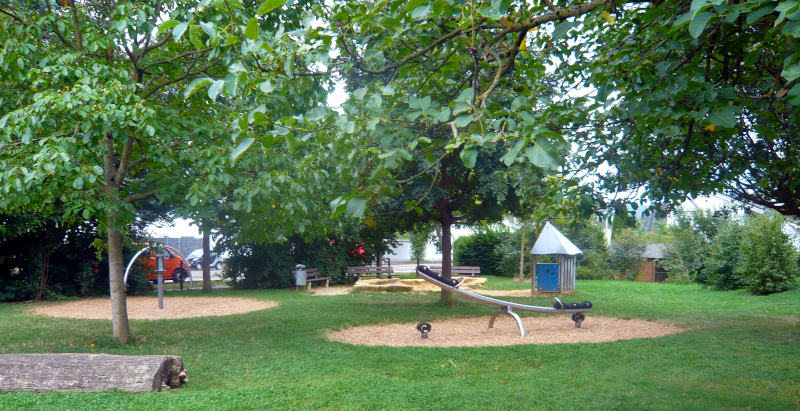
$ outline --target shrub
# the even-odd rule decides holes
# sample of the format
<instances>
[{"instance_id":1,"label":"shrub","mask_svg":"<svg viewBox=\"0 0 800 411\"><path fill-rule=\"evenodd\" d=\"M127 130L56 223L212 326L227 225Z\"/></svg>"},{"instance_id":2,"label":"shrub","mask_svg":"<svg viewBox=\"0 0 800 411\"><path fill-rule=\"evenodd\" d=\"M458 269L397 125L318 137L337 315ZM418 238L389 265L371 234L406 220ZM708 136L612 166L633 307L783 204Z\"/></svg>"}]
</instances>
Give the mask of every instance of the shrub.
<instances>
[{"instance_id":1,"label":"shrub","mask_svg":"<svg viewBox=\"0 0 800 411\"><path fill-rule=\"evenodd\" d=\"M363 244L356 240L339 238L332 238L306 242L297 237L285 242L268 244L248 243L244 244L230 243L225 245L231 255L226 262L225 277L234 280L234 287L250 289L259 288L281 288L294 286L294 276L291 272L297 264L302 264L309 268L318 268L321 276L332 277L332 283L341 283L346 281L346 271L348 266L358 266L365 265L375 257L371 244ZM360 254L355 250L367 252Z\"/></svg>"},{"instance_id":2,"label":"shrub","mask_svg":"<svg viewBox=\"0 0 800 411\"><path fill-rule=\"evenodd\" d=\"M666 246L664 252L664 259L660 264L668 273L666 282L687 284L696 281L702 283L706 283L705 276L702 271L705 252L705 245L701 242L692 226L688 224L684 226L679 226L671 230L670 235L666 240Z\"/></svg>"},{"instance_id":3,"label":"shrub","mask_svg":"<svg viewBox=\"0 0 800 411\"><path fill-rule=\"evenodd\" d=\"M780 292L791 289L793 282L800 274L798 266L798 252L792 245L789 236L783 232L784 217L774 212L768 212L762 215L749 217L743 227L739 252L741 261L736 271L742 282L752 294L762 295Z\"/></svg>"},{"instance_id":4,"label":"shrub","mask_svg":"<svg viewBox=\"0 0 800 411\"><path fill-rule=\"evenodd\" d=\"M621 278L628 280L634 280L644 264L645 260L642 256L646 248L647 242L640 231L632 229L622 229L613 239L609 260L610 267L620 273Z\"/></svg>"},{"instance_id":5,"label":"shrub","mask_svg":"<svg viewBox=\"0 0 800 411\"><path fill-rule=\"evenodd\" d=\"M720 227L708 247L708 253L704 262L705 274L709 286L714 290L733 290L739 288L741 283L736 270L740 265L740 256L739 249L742 237L742 226L732 220L725 225Z\"/></svg>"},{"instance_id":6,"label":"shrub","mask_svg":"<svg viewBox=\"0 0 800 411\"><path fill-rule=\"evenodd\" d=\"M503 249L497 250L497 246L512 234L505 232L499 232L491 230L487 230L473 235L459 237L453 244L453 255L454 265L469 266L479 266L482 273L494 275L509 275L509 273L502 274L502 266L504 261L507 257L502 253Z\"/></svg>"}]
</instances>

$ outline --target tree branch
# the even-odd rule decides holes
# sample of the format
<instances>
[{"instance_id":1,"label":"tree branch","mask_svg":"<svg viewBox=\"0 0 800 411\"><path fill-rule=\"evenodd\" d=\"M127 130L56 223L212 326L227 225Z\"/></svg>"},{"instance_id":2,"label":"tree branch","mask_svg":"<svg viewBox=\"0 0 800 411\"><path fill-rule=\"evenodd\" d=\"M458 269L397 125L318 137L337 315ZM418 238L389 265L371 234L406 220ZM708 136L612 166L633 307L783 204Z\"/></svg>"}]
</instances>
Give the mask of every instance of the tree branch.
<instances>
[{"instance_id":1,"label":"tree branch","mask_svg":"<svg viewBox=\"0 0 800 411\"><path fill-rule=\"evenodd\" d=\"M139 194L133 194L128 196L121 201L128 203L129 203L142 200L149 198L153 196L157 193L158 189L157 188L148 192Z\"/></svg>"}]
</instances>

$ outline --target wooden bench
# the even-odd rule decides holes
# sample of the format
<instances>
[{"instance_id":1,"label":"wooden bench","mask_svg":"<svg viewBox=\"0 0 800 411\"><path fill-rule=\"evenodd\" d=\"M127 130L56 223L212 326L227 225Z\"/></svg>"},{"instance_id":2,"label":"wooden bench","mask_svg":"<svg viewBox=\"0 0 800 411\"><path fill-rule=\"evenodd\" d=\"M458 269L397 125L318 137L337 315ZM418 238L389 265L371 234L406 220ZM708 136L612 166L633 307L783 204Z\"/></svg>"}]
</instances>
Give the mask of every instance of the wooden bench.
<instances>
[{"instance_id":1,"label":"wooden bench","mask_svg":"<svg viewBox=\"0 0 800 411\"><path fill-rule=\"evenodd\" d=\"M451 277L462 276L480 276L480 267L476 266L451 266ZM442 265L437 265L435 266L430 266L429 269L433 272L437 274L441 274L442 270Z\"/></svg>"},{"instance_id":2,"label":"wooden bench","mask_svg":"<svg viewBox=\"0 0 800 411\"><path fill-rule=\"evenodd\" d=\"M348 275L356 279L356 281L363 277L370 277L383 278L384 275L391 279L395 277L394 272L394 268L390 266L365 266L361 267L347 267Z\"/></svg>"},{"instance_id":3,"label":"wooden bench","mask_svg":"<svg viewBox=\"0 0 800 411\"><path fill-rule=\"evenodd\" d=\"M320 277L320 271L316 268L309 268L305 270L306 272L306 281L305 290L310 291L313 282L319 282L323 281L326 289L329 285L329 280L333 277ZM292 274L296 277L297 270L292 270Z\"/></svg>"}]
</instances>

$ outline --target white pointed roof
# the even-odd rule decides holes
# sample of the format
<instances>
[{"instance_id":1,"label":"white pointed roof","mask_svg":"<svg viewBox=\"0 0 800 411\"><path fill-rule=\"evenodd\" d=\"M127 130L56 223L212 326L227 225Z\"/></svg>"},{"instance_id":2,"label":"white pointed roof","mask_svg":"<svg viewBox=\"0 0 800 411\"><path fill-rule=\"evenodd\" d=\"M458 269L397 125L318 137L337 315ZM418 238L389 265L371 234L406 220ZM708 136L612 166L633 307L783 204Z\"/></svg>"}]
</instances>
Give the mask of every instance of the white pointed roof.
<instances>
[{"instance_id":1,"label":"white pointed roof","mask_svg":"<svg viewBox=\"0 0 800 411\"><path fill-rule=\"evenodd\" d=\"M530 254L544 255L542 254L562 254L571 255L582 254L582 251L578 248L560 232L547 221L545 226L537 240Z\"/></svg>"}]
</instances>

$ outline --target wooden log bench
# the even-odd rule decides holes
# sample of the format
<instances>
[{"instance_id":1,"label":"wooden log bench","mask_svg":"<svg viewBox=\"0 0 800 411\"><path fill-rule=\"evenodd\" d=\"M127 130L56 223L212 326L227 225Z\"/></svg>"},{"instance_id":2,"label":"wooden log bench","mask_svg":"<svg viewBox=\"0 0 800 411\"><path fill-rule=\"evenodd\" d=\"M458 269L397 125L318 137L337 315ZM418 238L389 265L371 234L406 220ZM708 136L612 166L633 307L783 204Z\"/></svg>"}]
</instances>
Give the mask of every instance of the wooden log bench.
<instances>
[{"instance_id":1,"label":"wooden log bench","mask_svg":"<svg viewBox=\"0 0 800 411\"><path fill-rule=\"evenodd\" d=\"M354 277L357 282L360 278L373 277L378 278L382 278L385 276L390 279L396 277L394 273L394 268L390 266L363 266L361 267L348 267L348 276Z\"/></svg>"},{"instance_id":2,"label":"wooden log bench","mask_svg":"<svg viewBox=\"0 0 800 411\"><path fill-rule=\"evenodd\" d=\"M129 392L147 392L180 387L184 382L188 381L181 357L164 355L139 356L63 353L65 354L0 354L0 391L61 392L84 392L118 390Z\"/></svg>"},{"instance_id":3,"label":"wooden log bench","mask_svg":"<svg viewBox=\"0 0 800 411\"><path fill-rule=\"evenodd\" d=\"M305 288L307 291L311 290L312 283L316 282L320 282L324 281L325 288L329 288L329 280L333 277L321 277L318 268L307 268L306 271L306 283ZM296 270L292 270L292 274L296 277Z\"/></svg>"},{"instance_id":4,"label":"wooden log bench","mask_svg":"<svg viewBox=\"0 0 800 411\"><path fill-rule=\"evenodd\" d=\"M451 266L451 277L462 276L469 276L471 277L480 276L480 267L476 266ZM442 270L442 265L429 266L429 269L433 272L437 274L441 274Z\"/></svg>"}]
</instances>

